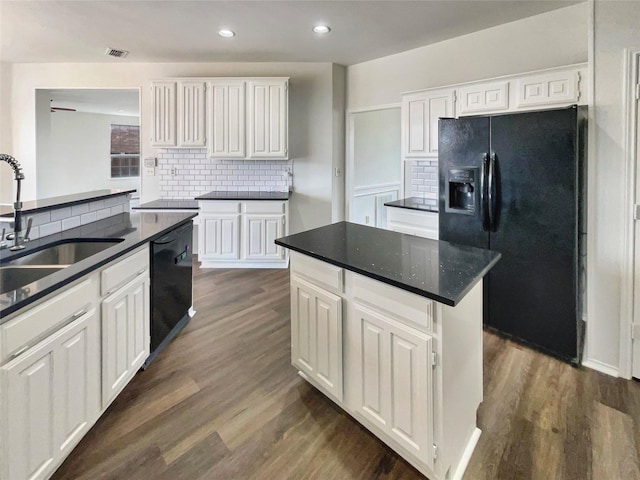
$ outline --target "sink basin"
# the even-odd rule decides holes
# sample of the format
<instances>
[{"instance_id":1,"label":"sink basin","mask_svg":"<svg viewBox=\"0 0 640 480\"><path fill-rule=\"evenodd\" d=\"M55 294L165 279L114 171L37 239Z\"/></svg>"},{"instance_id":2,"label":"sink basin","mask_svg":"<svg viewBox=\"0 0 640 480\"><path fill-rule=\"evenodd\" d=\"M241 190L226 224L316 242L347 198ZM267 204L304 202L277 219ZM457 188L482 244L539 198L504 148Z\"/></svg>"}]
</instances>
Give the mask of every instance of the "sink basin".
<instances>
[{"instance_id":1,"label":"sink basin","mask_svg":"<svg viewBox=\"0 0 640 480\"><path fill-rule=\"evenodd\" d=\"M107 239L109 240L71 241L50 246L6 262L3 266L21 266L25 265L34 266L68 266L98 253L114 245L123 239Z\"/></svg>"},{"instance_id":2,"label":"sink basin","mask_svg":"<svg viewBox=\"0 0 640 480\"><path fill-rule=\"evenodd\" d=\"M61 270L66 266L4 266L0 268L0 294L18 289L38 280L46 276Z\"/></svg>"}]
</instances>

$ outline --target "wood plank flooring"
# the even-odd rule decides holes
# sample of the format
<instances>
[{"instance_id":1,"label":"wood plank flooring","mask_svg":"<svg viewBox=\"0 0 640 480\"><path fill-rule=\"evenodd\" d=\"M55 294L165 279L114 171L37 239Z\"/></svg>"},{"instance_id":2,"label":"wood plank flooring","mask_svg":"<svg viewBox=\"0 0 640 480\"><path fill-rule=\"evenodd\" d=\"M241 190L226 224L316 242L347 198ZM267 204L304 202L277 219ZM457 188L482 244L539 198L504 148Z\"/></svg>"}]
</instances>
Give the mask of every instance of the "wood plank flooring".
<instances>
[{"instance_id":1,"label":"wood plank flooring","mask_svg":"<svg viewBox=\"0 0 640 480\"><path fill-rule=\"evenodd\" d=\"M422 479L420 474L335 405L299 378L290 362L288 270L201 270L194 268L194 306L198 314L147 370L137 375L54 475L54 479L170 480L391 479ZM483 433L465 474L464 480L640 480L640 383L612 378L587 369L578 369L485 332L484 399L477 416Z\"/></svg>"}]
</instances>

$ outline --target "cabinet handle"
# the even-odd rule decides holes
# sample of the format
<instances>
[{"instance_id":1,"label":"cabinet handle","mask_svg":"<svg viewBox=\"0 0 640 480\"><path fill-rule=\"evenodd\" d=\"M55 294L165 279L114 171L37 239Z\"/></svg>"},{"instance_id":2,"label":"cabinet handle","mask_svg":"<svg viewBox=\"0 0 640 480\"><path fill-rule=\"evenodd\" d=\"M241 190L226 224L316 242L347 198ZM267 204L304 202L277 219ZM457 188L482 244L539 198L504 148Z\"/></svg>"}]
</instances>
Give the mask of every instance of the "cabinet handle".
<instances>
[{"instance_id":1,"label":"cabinet handle","mask_svg":"<svg viewBox=\"0 0 640 480\"><path fill-rule=\"evenodd\" d=\"M86 313L87 312L87 308L85 307L72 315L71 318L72 319L74 320L80 317Z\"/></svg>"},{"instance_id":2,"label":"cabinet handle","mask_svg":"<svg viewBox=\"0 0 640 480\"><path fill-rule=\"evenodd\" d=\"M26 351L31 347L27 344L28 345L24 345L23 347L11 354L10 358L12 358L12 359L17 357Z\"/></svg>"}]
</instances>

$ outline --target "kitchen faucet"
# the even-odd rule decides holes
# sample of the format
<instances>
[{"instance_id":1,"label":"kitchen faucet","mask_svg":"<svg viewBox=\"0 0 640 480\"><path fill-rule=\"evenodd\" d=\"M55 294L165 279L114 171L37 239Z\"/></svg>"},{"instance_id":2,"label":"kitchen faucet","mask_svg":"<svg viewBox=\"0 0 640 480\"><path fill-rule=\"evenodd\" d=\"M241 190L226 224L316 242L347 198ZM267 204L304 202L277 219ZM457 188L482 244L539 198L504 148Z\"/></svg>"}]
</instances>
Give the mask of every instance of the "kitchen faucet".
<instances>
[{"instance_id":1,"label":"kitchen faucet","mask_svg":"<svg viewBox=\"0 0 640 480\"><path fill-rule=\"evenodd\" d=\"M25 248L24 243L28 238L29 232L31 228L31 218L29 222L26 235L23 237L19 236L22 230L22 202L20 201L21 187L21 181L24 180L24 175L18 161L12 156L5 154L0 154L0 161L4 161L8 163L14 171L17 188L16 200L14 203L14 230L13 237L7 236L7 240L13 238L14 244L10 249L13 251ZM3 236L2 240L4 240L4 228L3 231Z\"/></svg>"}]
</instances>

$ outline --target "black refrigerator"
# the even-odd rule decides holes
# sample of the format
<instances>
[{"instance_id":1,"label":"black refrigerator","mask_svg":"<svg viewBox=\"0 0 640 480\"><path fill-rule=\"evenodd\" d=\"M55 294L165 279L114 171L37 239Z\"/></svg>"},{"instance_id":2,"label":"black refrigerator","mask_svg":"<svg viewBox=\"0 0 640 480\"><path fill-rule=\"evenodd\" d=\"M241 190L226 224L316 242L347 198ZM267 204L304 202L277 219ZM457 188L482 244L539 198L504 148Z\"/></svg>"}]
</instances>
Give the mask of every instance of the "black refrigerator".
<instances>
[{"instance_id":1,"label":"black refrigerator","mask_svg":"<svg viewBox=\"0 0 640 480\"><path fill-rule=\"evenodd\" d=\"M502 259L490 272L484 281L484 326L576 365L580 362L584 328L582 320L585 258L585 152L586 108L573 106L568 108L511 114L439 120L439 240L491 249L502 253Z\"/></svg>"}]
</instances>

